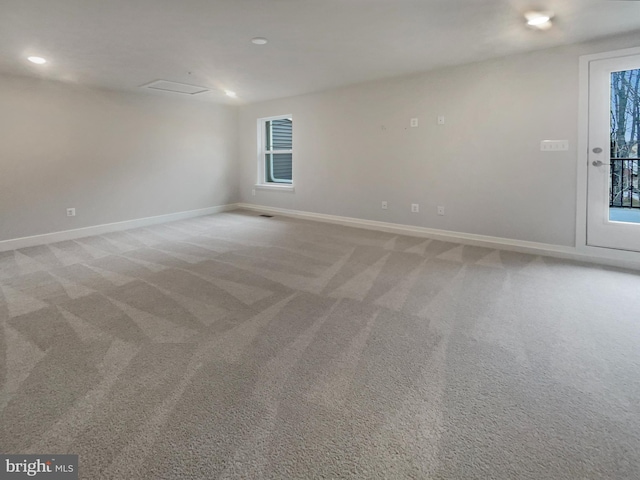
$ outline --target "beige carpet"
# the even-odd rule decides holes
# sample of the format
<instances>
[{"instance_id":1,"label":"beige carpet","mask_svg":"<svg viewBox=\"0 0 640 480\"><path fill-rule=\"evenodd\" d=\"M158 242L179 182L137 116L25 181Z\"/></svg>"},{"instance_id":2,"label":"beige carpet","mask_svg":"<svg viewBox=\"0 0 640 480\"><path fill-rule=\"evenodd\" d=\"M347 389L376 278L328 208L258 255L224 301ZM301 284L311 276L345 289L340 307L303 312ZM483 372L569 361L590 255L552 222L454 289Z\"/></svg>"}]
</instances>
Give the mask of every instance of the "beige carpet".
<instances>
[{"instance_id":1,"label":"beige carpet","mask_svg":"<svg viewBox=\"0 0 640 480\"><path fill-rule=\"evenodd\" d=\"M640 479L640 276L634 273L514 253L285 218L264 218L250 212L234 212L0 254L0 453L79 453L81 479L310 479L314 478L459 479Z\"/></svg>"}]
</instances>

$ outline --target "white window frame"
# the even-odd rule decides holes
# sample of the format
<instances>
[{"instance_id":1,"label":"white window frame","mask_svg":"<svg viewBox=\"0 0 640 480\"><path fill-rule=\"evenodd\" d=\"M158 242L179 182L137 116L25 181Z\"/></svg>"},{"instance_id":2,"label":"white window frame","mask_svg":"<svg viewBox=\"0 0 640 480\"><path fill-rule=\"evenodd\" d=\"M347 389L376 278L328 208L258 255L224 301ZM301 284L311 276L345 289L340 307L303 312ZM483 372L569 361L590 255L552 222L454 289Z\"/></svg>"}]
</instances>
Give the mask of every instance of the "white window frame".
<instances>
[{"instance_id":1,"label":"white window frame","mask_svg":"<svg viewBox=\"0 0 640 480\"><path fill-rule=\"evenodd\" d=\"M273 120L290 119L293 123L293 115L289 114L260 118L257 121L257 129L258 133L257 137L258 143L257 181L255 187L260 188L277 190L292 191L294 190L293 182L294 174L293 158L294 154L293 149L289 150L266 150L266 123ZM271 182L267 181L266 170L266 154L280 154L282 153L290 153L292 156L292 179L290 182L286 180L282 182Z\"/></svg>"}]
</instances>

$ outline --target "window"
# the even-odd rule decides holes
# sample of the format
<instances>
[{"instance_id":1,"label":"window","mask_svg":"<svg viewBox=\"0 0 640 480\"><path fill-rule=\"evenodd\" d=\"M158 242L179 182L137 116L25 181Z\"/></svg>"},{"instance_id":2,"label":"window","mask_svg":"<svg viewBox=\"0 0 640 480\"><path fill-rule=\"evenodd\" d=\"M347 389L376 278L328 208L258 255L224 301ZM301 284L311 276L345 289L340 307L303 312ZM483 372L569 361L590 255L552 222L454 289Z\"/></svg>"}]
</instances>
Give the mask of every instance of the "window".
<instances>
[{"instance_id":1,"label":"window","mask_svg":"<svg viewBox=\"0 0 640 480\"><path fill-rule=\"evenodd\" d=\"M292 119L290 115L288 116L272 117L259 120L259 128L261 129L262 145L260 157L261 167L261 177L258 183L270 185L279 184L291 185L293 180L292 171Z\"/></svg>"}]
</instances>

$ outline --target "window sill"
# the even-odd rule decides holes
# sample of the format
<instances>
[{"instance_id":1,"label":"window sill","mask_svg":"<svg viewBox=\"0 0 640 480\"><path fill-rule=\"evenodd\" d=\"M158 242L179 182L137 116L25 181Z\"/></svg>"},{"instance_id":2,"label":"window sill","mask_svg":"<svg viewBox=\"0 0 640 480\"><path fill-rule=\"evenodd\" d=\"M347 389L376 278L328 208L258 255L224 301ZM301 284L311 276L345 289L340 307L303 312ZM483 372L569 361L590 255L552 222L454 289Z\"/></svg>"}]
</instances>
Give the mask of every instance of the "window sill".
<instances>
[{"instance_id":1,"label":"window sill","mask_svg":"<svg viewBox=\"0 0 640 480\"><path fill-rule=\"evenodd\" d=\"M277 191L294 192L295 190L294 186L290 184L255 184L254 187L255 189L268 190Z\"/></svg>"}]
</instances>

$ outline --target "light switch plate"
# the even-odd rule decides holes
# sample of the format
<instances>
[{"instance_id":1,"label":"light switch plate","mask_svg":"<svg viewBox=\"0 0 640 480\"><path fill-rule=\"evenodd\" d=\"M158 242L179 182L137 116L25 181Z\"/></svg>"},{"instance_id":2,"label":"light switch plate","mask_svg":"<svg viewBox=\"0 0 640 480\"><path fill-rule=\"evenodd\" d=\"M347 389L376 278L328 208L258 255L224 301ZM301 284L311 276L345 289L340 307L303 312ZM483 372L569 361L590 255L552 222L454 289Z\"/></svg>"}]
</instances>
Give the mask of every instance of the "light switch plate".
<instances>
[{"instance_id":1,"label":"light switch plate","mask_svg":"<svg viewBox=\"0 0 640 480\"><path fill-rule=\"evenodd\" d=\"M540 144L540 150L548 152L551 151L569 151L569 140L543 140Z\"/></svg>"}]
</instances>

